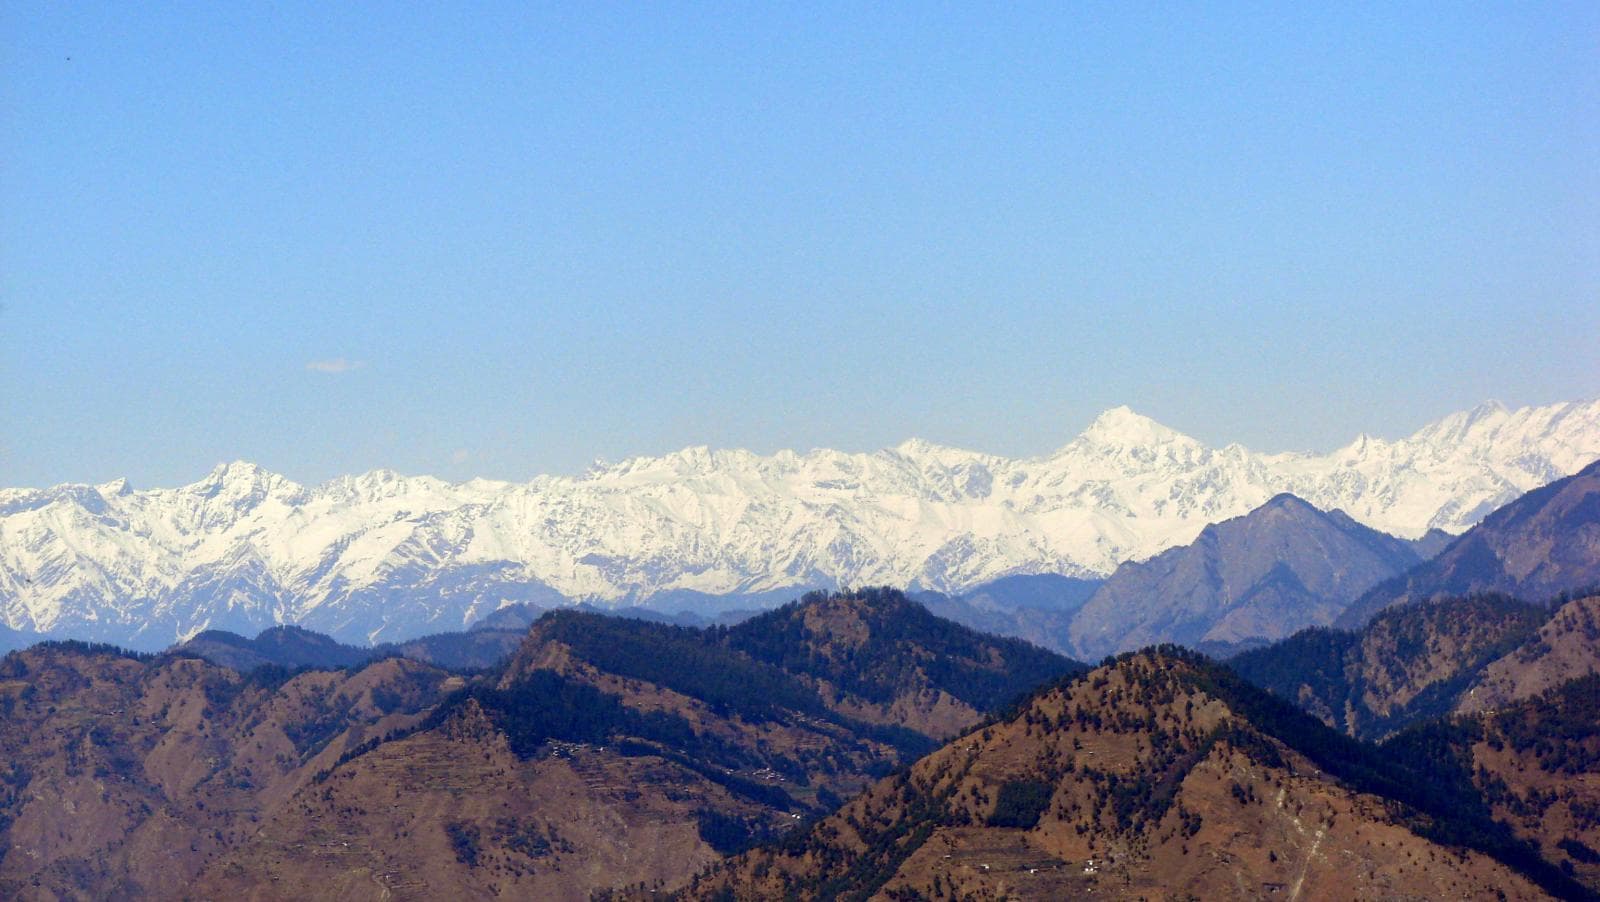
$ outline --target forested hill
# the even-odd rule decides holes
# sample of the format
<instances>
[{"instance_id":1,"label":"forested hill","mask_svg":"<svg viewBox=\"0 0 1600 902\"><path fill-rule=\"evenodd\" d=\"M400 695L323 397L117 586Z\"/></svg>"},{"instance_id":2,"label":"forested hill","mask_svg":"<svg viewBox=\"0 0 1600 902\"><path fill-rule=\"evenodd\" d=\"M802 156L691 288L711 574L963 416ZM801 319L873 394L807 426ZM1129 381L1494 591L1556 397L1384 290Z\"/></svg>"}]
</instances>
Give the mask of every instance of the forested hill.
<instances>
[{"instance_id":1,"label":"forested hill","mask_svg":"<svg viewBox=\"0 0 1600 902\"><path fill-rule=\"evenodd\" d=\"M817 687L835 708L875 722L897 723L930 735L952 735L987 713L1055 678L1086 669L1084 665L1024 641L986 634L938 617L900 591L888 588L872 588L833 594L815 593L732 627L709 631L721 644L796 675Z\"/></svg>"},{"instance_id":2,"label":"forested hill","mask_svg":"<svg viewBox=\"0 0 1600 902\"><path fill-rule=\"evenodd\" d=\"M213 663L243 673L265 666L325 669L353 667L388 657L406 657L449 670L472 671L495 667L521 644L528 627L513 629L477 628L466 631L440 633L371 647L344 645L325 635L287 624L264 630L253 639L223 630L207 630L174 647L174 651L198 656Z\"/></svg>"},{"instance_id":3,"label":"forested hill","mask_svg":"<svg viewBox=\"0 0 1600 902\"><path fill-rule=\"evenodd\" d=\"M1380 739L1418 721L1451 713L1485 668L1528 642L1550 615L1550 610L1501 595L1485 594L1464 598L1442 599L1387 609L1358 631L1312 628L1268 647L1247 652L1230 660L1230 666L1251 682L1299 706L1332 727L1361 738Z\"/></svg>"}]
</instances>

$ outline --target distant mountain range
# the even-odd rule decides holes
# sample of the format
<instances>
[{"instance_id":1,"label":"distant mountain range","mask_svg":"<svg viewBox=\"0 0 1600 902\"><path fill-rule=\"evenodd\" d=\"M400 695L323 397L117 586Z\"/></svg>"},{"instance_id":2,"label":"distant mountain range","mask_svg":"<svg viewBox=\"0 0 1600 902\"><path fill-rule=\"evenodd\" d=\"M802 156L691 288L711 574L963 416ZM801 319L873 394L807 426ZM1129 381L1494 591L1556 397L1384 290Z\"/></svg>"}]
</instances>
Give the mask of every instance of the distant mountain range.
<instances>
[{"instance_id":1,"label":"distant mountain range","mask_svg":"<svg viewBox=\"0 0 1600 902\"><path fill-rule=\"evenodd\" d=\"M1336 625L1350 630L1361 626L1378 611L1422 601L1491 592L1541 605L1562 594L1583 594L1600 586L1600 464L1599 460L1576 473L1514 499L1462 535L1442 543L1434 533L1410 543L1360 525L1339 511L1323 512L1293 496L1282 495L1246 515L1206 527L1194 543L1167 551L1147 561L1125 563L1069 617L1065 640L1057 632L1047 644L1086 660L1168 641L1222 656L1284 638L1306 627Z\"/></svg>"},{"instance_id":2,"label":"distant mountain range","mask_svg":"<svg viewBox=\"0 0 1600 902\"><path fill-rule=\"evenodd\" d=\"M1379 582L1410 570L1453 538L1435 529L1419 540L1406 541L1360 525L1339 511L1323 512L1292 495L1283 494L1244 515L1205 527L1193 543L1169 549L1146 561L1127 561L1109 579L1095 580L1049 575L1007 577L958 596L923 591L914 596L936 614L981 630L1021 638L1085 660L1161 642L1175 642L1222 657L1269 643L1306 627L1331 624L1358 596Z\"/></svg>"},{"instance_id":3,"label":"distant mountain range","mask_svg":"<svg viewBox=\"0 0 1600 902\"><path fill-rule=\"evenodd\" d=\"M1052 455L1015 460L912 441L874 454L717 451L699 448L597 468L579 478L539 477L526 483L444 481L377 471L307 488L248 463L224 464L197 483L175 489L135 490L125 482L0 491L0 623L13 629L158 648L211 627L249 634L279 624L303 625L347 643L367 644L462 628L510 602L551 606L583 600L703 610L769 607L812 587L889 584L959 595L998 578L1032 573L1094 578L1194 539L1206 525L1244 514L1283 492L1393 535L1417 539L1432 529L1461 532L1497 506L1600 458L1600 401L1508 410L1492 403L1444 418L1399 442L1363 437L1331 454L1259 454L1233 444L1216 450L1121 407L1102 414L1084 433Z\"/></svg>"}]
</instances>

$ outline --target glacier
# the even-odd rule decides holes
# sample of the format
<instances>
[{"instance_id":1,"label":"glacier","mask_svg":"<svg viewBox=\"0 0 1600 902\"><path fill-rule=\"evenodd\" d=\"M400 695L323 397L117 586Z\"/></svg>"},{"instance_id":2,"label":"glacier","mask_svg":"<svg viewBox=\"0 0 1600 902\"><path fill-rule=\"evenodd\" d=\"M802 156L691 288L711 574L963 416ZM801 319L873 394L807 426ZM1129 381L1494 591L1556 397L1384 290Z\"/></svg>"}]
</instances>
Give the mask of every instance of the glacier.
<instances>
[{"instance_id":1,"label":"glacier","mask_svg":"<svg viewBox=\"0 0 1600 902\"><path fill-rule=\"evenodd\" d=\"M307 487L245 461L220 465L201 480L179 488L136 490L125 481L0 490L0 623L13 629L155 648L211 627L245 632L290 622L364 644L462 628L506 604L643 603L653 598L780 597L787 590L882 584L955 593L1010 575L1047 573L1093 577L1192 540L1207 524L1243 514L1283 491L1398 536L1413 538L1435 528L1458 534L1501 504L1600 459L1600 400L1510 409L1492 402L1448 416L1399 441L1363 436L1329 454L1253 452L1235 443L1216 449L1121 406L1105 412L1069 443L1047 456L1013 459L913 440L873 453L716 450L702 447L596 467L578 477L542 476L520 483L479 479L458 483L379 470Z\"/></svg>"}]
</instances>

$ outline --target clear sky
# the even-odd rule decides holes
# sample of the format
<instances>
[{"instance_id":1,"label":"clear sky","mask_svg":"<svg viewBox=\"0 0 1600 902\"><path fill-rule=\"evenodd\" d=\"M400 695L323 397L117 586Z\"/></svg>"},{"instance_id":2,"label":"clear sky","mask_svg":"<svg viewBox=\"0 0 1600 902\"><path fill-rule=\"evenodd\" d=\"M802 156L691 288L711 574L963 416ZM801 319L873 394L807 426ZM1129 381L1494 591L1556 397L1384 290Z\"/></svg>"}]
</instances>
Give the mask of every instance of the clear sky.
<instances>
[{"instance_id":1,"label":"clear sky","mask_svg":"<svg viewBox=\"0 0 1600 902\"><path fill-rule=\"evenodd\" d=\"M1474 4L1000 4L633 4L55 3L21 0L0 6L0 486L131 478L139 487L189 483L223 460L247 458L307 483L385 465L409 473L518 479L687 446L870 450L913 437L1011 455L1044 453L1068 441L1102 409L1122 403L1208 442L1240 441L1258 450L1328 450L1363 431L1392 437L1490 397L1515 405L1600 396L1600 3Z\"/></svg>"}]
</instances>

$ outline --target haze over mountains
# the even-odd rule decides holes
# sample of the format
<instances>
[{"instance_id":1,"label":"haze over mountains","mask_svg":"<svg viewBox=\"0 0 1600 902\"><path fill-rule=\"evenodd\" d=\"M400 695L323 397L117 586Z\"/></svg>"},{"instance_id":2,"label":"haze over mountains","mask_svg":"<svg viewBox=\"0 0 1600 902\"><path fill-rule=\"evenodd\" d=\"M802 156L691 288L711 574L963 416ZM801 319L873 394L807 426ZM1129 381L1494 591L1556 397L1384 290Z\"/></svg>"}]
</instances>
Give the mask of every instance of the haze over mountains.
<instances>
[{"instance_id":1,"label":"haze over mountains","mask_svg":"<svg viewBox=\"0 0 1600 902\"><path fill-rule=\"evenodd\" d=\"M1059 452L1018 461L914 441L873 454L685 450L662 458L636 458L573 478L545 476L520 484L478 480L457 484L377 470L308 488L244 462L220 466L203 480L177 489L134 490L124 482L0 491L0 623L14 629L98 638L154 649L209 627L247 633L289 622L362 644L460 628L509 602L668 601L679 607L770 604L810 587L885 584L958 592L1010 574L1098 575L1194 539L1207 524L1243 514L1283 491L1391 534L1414 539L1435 528L1459 533L1502 503L1600 458L1600 400L1509 410L1493 403L1447 417L1400 441L1363 437L1330 454L1258 454L1235 444L1216 450L1121 407L1107 412Z\"/></svg>"}]
</instances>

